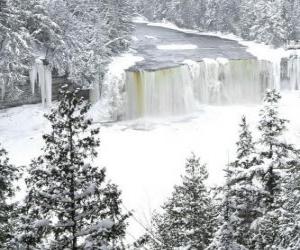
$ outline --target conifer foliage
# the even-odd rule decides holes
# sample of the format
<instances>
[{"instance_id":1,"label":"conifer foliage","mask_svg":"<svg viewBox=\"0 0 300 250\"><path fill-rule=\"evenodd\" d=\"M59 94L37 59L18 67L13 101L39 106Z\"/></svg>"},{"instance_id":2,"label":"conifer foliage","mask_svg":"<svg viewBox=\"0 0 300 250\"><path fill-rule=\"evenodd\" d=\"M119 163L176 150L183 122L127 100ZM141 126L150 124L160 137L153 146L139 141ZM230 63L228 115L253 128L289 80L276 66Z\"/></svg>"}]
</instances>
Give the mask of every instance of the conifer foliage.
<instances>
[{"instance_id":1,"label":"conifer foliage","mask_svg":"<svg viewBox=\"0 0 300 250\"><path fill-rule=\"evenodd\" d=\"M277 241L281 241L280 229L282 222L286 216L283 209L287 204L291 202L287 187L293 179L293 175L290 175L291 171L294 171L296 177L299 169L299 154L293 145L286 143L283 138L286 127L287 120L280 118L279 113L278 103L281 98L280 94L275 90L267 90L264 100L264 105L260 114L260 120L258 129L261 133L261 137L259 141L260 147L261 171L259 171L257 179L259 180L262 188L262 201L260 205L262 213L262 216L256 220L253 234L254 244L257 249L263 248L267 248L271 249L279 246Z\"/></svg>"},{"instance_id":2,"label":"conifer foliage","mask_svg":"<svg viewBox=\"0 0 300 250\"><path fill-rule=\"evenodd\" d=\"M20 173L19 169L9 163L9 159L7 153L5 149L1 148L0 151L0 248L5 245L10 239L12 235L11 218L12 218L15 205L10 202L10 200L15 194L16 189L13 183L20 178Z\"/></svg>"},{"instance_id":3,"label":"conifer foliage","mask_svg":"<svg viewBox=\"0 0 300 250\"><path fill-rule=\"evenodd\" d=\"M120 193L116 185L109 183L105 181L105 170L91 164L93 158L97 156L96 149L99 145L99 141L96 137L100 130L91 128L91 120L85 118L89 107L78 95L78 90L72 91L66 85L62 89L62 99L56 109L46 116L52 127L51 133L44 135L45 145L42 155L32 162L30 167L29 176L26 180L29 191L26 201L27 216L22 219L27 222L25 235L31 236L36 231L42 235L35 246L29 246L33 242L23 237L20 248L34 249L40 247L42 243L48 242L50 249L120 249L122 239L125 233L127 214L123 214L120 207L121 202Z\"/></svg>"},{"instance_id":4,"label":"conifer foliage","mask_svg":"<svg viewBox=\"0 0 300 250\"><path fill-rule=\"evenodd\" d=\"M220 225L214 236L213 240L209 246L206 250L246 250L246 248L237 242L233 225L234 223L234 217L232 212L232 208L234 201L235 203L233 196L230 196L232 189L231 191L230 187L228 180L224 190L224 198L221 204L221 210L219 218L220 224Z\"/></svg>"},{"instance_id":5,"label":"conifer foliage","mask_svg":"<svg viewBox=\"0 0 300 250\"><path fill-rule=\"evenodd\" d=\"M186 162L185 170L185 174L182 178L182 184L175 187L172 195L168 202L162 207L164 212L161 215L157 214L154 219L155 234L158 240L153 242L152 249L174 249L178 248L191 249L205 249L209 244L212 236L214 224L214 212L210 196L205 184L208 174L205 165L201 164L199 159L193 154Z\"/></svg>"},{"instance_id":6,"label":"conifer foliage","mask_svg":"<svg viewBox=\"0 0 300 250\"><path fill-rule=\"evenodd\" d=\"M245 117L243 116L240 124L239 139L237 143L236 160L229 165L226 171L227 177L227 183L224 189L227 193L225 194L231 202L227 204L229 216L232 218L231 226L234 231L234 240L239 244L245 247L250 247L251 243L251 225L256 218L261 215L259 204L262 195L260 188L257 184L256 178L257 172L257 168L260 163L259 156L256 149L254 141Z\"/></svg>"}]
</instances>

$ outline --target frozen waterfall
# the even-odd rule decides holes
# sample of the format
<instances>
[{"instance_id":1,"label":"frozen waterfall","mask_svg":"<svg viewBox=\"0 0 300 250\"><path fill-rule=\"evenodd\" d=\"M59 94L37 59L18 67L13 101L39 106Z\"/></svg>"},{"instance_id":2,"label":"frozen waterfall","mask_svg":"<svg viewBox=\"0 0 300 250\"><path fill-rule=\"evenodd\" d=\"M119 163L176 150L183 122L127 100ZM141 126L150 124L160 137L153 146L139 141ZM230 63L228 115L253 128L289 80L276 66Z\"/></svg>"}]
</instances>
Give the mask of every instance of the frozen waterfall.
<instances>
[{"instance_id":1,"label":"frozen waterfall","mask_svg":"<svg viewBox=\"0 0 300 250\"><path fill-rule=\"evenodd\" d=\"M241 60L227 60L223 58L217 59L205 59L201 62L185 61L183 65L177 67L152 71L141 71L127 72L126 87L126 104L127 102L125 117L127 119L132 119L140 117L157 116L165 116L177 114L183 114L195 111L200 104L234 104L255 103L260 101L265 89L269 87L274 87L276 76L278 79L278 73L270 62L253 59Z\"/></svg>"},{"instance_id":2,"label":"frozen waterfall","mask_svg":"<svg viewBox=\"0 0 300 250\"><path fill-rule=\"evenodd\" d=\"M48 107L52 106L51 105L52 99L52 73L50 67L44 64L42 59L36 59L35 64L34 64L30 73L30 78L32 93L33 95L35 92L35 86L38 82L41 93L41 97L43 106Z\"/></svg>"},{"instance_id":3,"label":"frozen waterfall","mask_svg":"<svg viewBox=\"0 0 300 250\"><path fill-rule=\"evenodd\" d=\"M300 90L300 58L298 57L292 57L292 58L288 60L287 67L287 74L289 86L288 88L291 90Z\"/></svg>"}]
</instances>

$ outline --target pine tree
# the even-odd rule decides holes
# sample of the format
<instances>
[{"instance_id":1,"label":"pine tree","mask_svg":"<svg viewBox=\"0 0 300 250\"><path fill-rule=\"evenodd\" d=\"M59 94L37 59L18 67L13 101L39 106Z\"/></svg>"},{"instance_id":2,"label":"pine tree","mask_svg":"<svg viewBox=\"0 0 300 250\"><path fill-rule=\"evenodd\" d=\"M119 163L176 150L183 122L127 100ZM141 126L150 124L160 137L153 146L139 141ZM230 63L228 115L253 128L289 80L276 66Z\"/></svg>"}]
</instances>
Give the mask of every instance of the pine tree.
<instances>
[{"instance_id":1,"label":"pine tree","mask_svg":"<svg viewBox=\"0 0 300 250\"><path fill-rule=\"evenodd\" d=\"M209 193L204 183L208 176L208 175L205 165L200 164L200 160L193 155L187 161L185 174L182 178L182 184L174 187L175 189L169 201L162 207L164 212L160 216L159 214L154 217L154 231L159 243L153 241L153 249L173 249L181 247L187 249L205 249L210 243L214 227L214 210Z\"/></svg>"},{"instance_id":2,"label":"pine tree","mask_svg":"<svg viewBox=\"0 0 300 250\"><path fill-rule=\"evenodd\" d=\"M14 214L15 204L11 202L11 198L13 198L15 194L16 188L14 184L20 177L20 170L14 166L9 163L9 159L7 153L5 149L1 148L0 151L0 246L6 246L6 243L10 241L13 231L11 222Z\"/></svg>"},{"instance_id":3,"label":"pine tree","mask_svg":"<svg viewBox=\"0 0 300 250\"><path fill-rule=\"evenodd\" d=\"M30 191L25 198L23 202L16 207L14 216L12 222L13 229L14 231L12 235L12 239L8 243L7 248L12 250L17 249L32 250L45 249L46 245L43 244L42 239L44 233L49 233L49 228L43 226L49 223L47 220L42 220L42 213L38 206L33 205L32 195L33 191ZM33 221L38 221L38 223L34 224Z\"/></svg>"},{"instance_id":4,"label":"pine tree","mask_svg":"<svg viewBox=\"0 0 300 250\"><path fill-rule=\"evenodd\" d=\"M21 13L20 18L23 22L24 27L28 31L32 45L33 45L34 53L43 56L47 61L52 63L52 58L54 55L56 48L63 43L61 35L61 31L59 25L52 20L47 9L45 2L40 0L27 0L26 2L22 1L19 2L19 6L24 10Z\"/></svg>"},{"instance_id":5,"label":"pine tree","mask_svg":"<svg viewBox=\"0 0 300 250\"><path fill-rule=\"evenodd\" d=\"M231 186L228 191L228 195L232 201L232 215L235 219L232 223L232 228L234 231L234 238L236 242L248 248L251 246L251 226L254 220L260 216L261 214L259 203L262 195L259 187L256 183L257 166L259 166L260 162L258 155L256 152L255 144L253 141L252 134L249 130L249 127L246 121L246 117L243 115L240 127L239 139L237 143L237 153L236 160L229 165L227 171L227 185Z\"/></svg>"},{"instance_id":6,"label":"pine tree","mask_svg":"<svg viewBox=\"0 0 300 250\"><path fill-rule=\"evenodd\" d=\"M285 194L286 192L285 198L285 202L282 208L283 213L282 214L278 231L279 231L278 236L276 240L276 244L283 249L288 249L295 250L299 248L300 242L300 153L298 150L298 156L294 162L294 166L290 168L289 172L285 179L286 179L284 186Z\"/></svg>"},{"instance_id":7,"label":"pine tree","mask_svg":"<svg viewBox=\"0 0 300 250\"><path fill-rule=\"evenodd\" d=\"M89 107L78 95L78 90L72 91L65 85L62 89L62 98L57 108L45 117L51 122L52 132L44 135L45 145L42 155L32 162L30 167L29 176L26 180L29 192L27 199L27 210L30 214L25 219L29 221L26 227L32 233L36 231L42 235L39 245L48 240L50 249L116 249L121 249L121 241L125 234L127 214L122 214L120 192L115 184L105 182L105 170L91 165L91 161L97 156L96 149L99 145L99 141L96 137L100 130L91 128L91 120L85 118ZM37 212L36 218L30 215Z\"/></svg>"},{"instance_id":8,"label":"pine tree","mask_svg":"<svg viewBox=\"0 0 300 250\"><path fill-rule=\"evenodd\" d=\"M280 94L275 90L267 90L264 99L264 106L260 113L260 119L258 128L261 133L261 137L259 143L262 147L260 154L260 158L263 162L264 168L264 173L262 177L263 185L267 194L266 199L264 200L267 211L275 207L278 200L279 202L280 193L281 177L285 171L289 168L289 153L294 153L294 148L290 145L284 142L281 137L286 129L287 120L279 117L278 103L281 98Z\"/></svg>"},{"instance_id":9,"label":"pine tree","mask_svg":"<svg viewBox=\"0 0 300 250\"><path fill-rule=\"evenodd\" d=\"M12 86L17 83L24 82L26 79L26 74L30 68L33 59L28 32L23 26L24 25L20 17L23 11L19 6L18 1L4 0L0 0L0 81L1 93L2 99L5 95L5 91L7 86Z\"/></svg>"},{"instance_id":10,"label":"pine tree","mask_svg":"<svg viewBox=\"0 0 300 250\"><path fill-rule=\"evenodd\" d=\"M234 201L231 195L232 191L231 190L230 185L228 185L228 180L227 178L227 182L223 190L224 196L224 198L221 204L221 210L219 216L219 222L220 224L218 230L217 230L211 243L206 249L207 250L246 250L247 248L237 243L235 239L235 233L233 227L234 220L233 211L234 213L233 206Z\"/></svg>"},{"instance_id":11,"label":"pine tree","mask_svg":"<svg viewBox=\"0 0 300 250\"><path fill-rule=\"evenodd\" d=\"M258 129L261 133L261 137L259 143L261 147L260 156L260 160L262 161L260 171L258 171L258 180L260 181L262 188L262 201L261 205L262 216L257 219L254 223L253 231L254 244L257 249L264 248L271 249L278 246L276 242L280 236L279 228L281 223L281 220L284 216L282 208L286 202L287 193L284 187L285 182L290 182L286 178L289 171L295 166L295 162L297 151L294 146L287 143L282 139L283 133L286 129L287 120L283 119L279 117L278 103L281 97L279 93L275 90L267 90L264 100L264 106L260 114L260 120Z\"/></svg>"}]
</instances>

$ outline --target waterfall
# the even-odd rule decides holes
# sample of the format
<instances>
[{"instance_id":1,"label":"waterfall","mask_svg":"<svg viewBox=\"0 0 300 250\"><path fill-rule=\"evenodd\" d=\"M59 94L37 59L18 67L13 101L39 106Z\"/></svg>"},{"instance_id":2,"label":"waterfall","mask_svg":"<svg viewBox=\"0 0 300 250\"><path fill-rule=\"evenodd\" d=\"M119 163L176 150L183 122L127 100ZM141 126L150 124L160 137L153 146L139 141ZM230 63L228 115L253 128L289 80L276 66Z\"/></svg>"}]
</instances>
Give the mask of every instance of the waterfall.
<instances>
[{"instance_id":1,"label":"waterfall","mask_svg":"<svg viewBox=\"0 0 300 250\"><path fill-rule=\"evenodd\" d=\"M288 60L287 69L287 76L289 80L289 89L292 90L299 90L300 88L300 58L298 57L292 57L292 58Z\"/></svg>"},{"instance_id":2,"label":"waterfall","mask_svg":"<svg viewBox=\"0 0 300 250\"><path fill-rule=\"evenodd\" d=\"M182 66L178 68L161 69L163 70L149 72L145 71L129 72L127 74L126 87L127 101L126 118L131 119L144 116L155 116L159 114L164 116L185 113L194 110L195 108L192 80L187 66Z\"/></svg>"},{"instance_id":3,"label":"waterfall","mask_svg":"<svg viewBox=\"0 0 300 250\"><path fill-rule=\"evenodd\" d=\"M274 67L270 62L253 59L241 60L228 60L221 58L215 59L205 59L201 62L185 61L184 64L177 67L152 71L141 71L127 72L126 85L126 119L132 119L140 117L167 116L177 114L183 114L193 112L200 104L235 104L256 103L260 101L265 89L269 87L274 87L278 73Z\"/></svg>"}]
</instances>

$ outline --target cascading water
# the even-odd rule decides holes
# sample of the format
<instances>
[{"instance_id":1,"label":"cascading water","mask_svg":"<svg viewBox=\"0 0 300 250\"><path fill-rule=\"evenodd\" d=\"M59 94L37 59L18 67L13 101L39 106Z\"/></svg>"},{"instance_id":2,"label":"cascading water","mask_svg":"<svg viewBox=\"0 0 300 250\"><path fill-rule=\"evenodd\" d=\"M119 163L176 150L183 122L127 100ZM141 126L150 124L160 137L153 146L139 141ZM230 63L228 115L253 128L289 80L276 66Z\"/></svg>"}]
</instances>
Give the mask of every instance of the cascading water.
<instances>
[{"instance_id":1,"label":"cascading water","mask_svg":"<svg viewBox=\"0 0 300 250\"><path fill-rule=\"evenodd\" d=\"M140 117L157 116L162 116L188 113L194 111L201 104L223 104L252 103L260 101L265 89L269 87L273 87L275 81L276 73L272 64L266 61L259 61L255 59L239 60L228 60L220 58L215 60L211 59L205 59L201 62L185 61L185 65L167 69L163 69L155 71L141 71L127 72L126 87L127 100L126 119L132 119Z\"/></svg>"},{"instance_id":2,"label":"cascading water","mask_svg":"<svg viewBox=\"0 0 300 250\"><path fill-rule=\"evenodd\" d=\"M127 72L126 86L127 100L126 118L129 119L145 116L170 115L184 113L194 110L196 108L194 100L193 89L193 83L187 65L184 66L160 70L158 71L147 71Z\"/></svg>"},{"instance_id":3,"label":"cascading water","mask_svg":"<svg viewBox=\"0 0 300 250\"><path fill-rule=\"evenodd\" d=\"M299 90L300 88L300 58L298 57L292 57L292 58L288 60L287 69L287 75L289 79L289 89L294 90Z\"/></svg>"}]
</instances>

